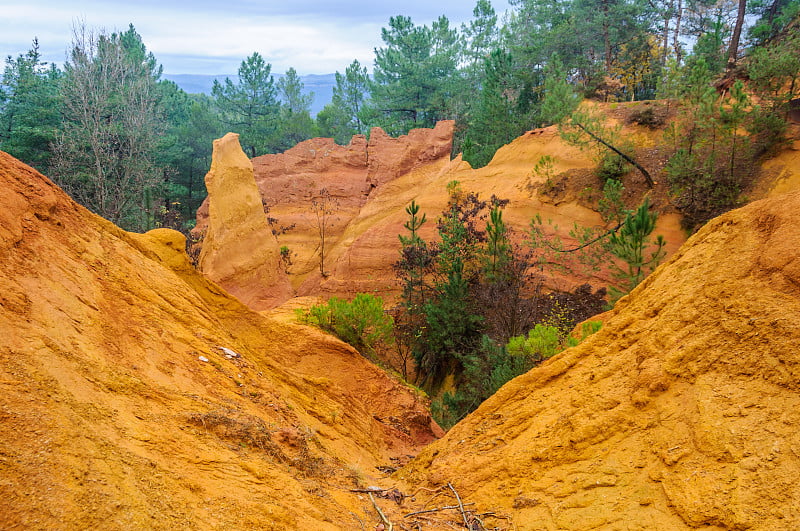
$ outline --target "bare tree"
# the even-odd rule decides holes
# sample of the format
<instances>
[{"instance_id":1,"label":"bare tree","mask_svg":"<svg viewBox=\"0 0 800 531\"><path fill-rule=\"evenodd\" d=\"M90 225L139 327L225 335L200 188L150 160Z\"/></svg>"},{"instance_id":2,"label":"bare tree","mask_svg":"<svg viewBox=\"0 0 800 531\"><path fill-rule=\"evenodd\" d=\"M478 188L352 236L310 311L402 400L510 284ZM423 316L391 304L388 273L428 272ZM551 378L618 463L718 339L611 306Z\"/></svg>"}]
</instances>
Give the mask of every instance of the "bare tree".
<instances>
[{"instance_id":1,"label":"bare tree","mask_svg":"<svg viewBox=\"0 0 800 531\"><path fill-rule=\"evenodd\" d=\"M327 277L329 273L325 271L325 267L324 263L325 259L326 242L328 235L328 231L331 221L331 217L339 208L339 203L337 199L333 198L327 188L322 188L319 192L318 197L314 198L311 203L312 209L316 217L316 226L319 237L319 241L320 259L319 264L320 272L323 277Z\"/></svg>"},{"instance_id":2,"label":"bare tree","mask_svg":"<svg viewBox=\"0 0 800 531\"><path fill-rule=\"evenodd\" d=\"M65 65L66 80L62 85L63 110L64 114L63 127L54 144L55 156L54 177L74 198L98 214L126 228L134 230L148 228L149 208L156 186L164 179L154 161L155 146L164 126L159 110L160 100L157 81L160 71L152 54L146 54L140 37L131 26L127 32L118 34L95 33L81 24L73 27L73 40L68 60Z\"/></svg>"}]
</instances>

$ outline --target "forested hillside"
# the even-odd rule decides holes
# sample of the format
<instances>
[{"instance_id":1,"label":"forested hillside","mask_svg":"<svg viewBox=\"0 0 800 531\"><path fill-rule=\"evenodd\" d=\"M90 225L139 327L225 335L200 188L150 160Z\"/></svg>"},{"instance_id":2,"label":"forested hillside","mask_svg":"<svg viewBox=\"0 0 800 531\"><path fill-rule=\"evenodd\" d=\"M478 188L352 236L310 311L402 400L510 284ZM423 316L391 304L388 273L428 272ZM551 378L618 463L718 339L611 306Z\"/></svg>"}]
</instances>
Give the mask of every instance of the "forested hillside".
<instances>
[{"instance_id":1,"label":"forested hillside","mask_svg":"<svg viewBox=\"0 0 800 531\"><path fill-rule=\"evenodd\" d=\"M798 0L751 1L663 0L568 0L550 3L537 0L513 0L514 9L501 20L488 0L478 0L471 20L457 28L444 15L429 25L418 25L402 14L389 19L371 66L354 61L337 72L332 102L312 118L298 73L291 68L276 81L270 62L257 51L243 59L236 78L215 83L210 96L183 93L175 83L164 80L159 63L132 25L125 31L112 33L76 26L64 69L42 62L35 37L29 51L7 58L0 89L0 148L51 176L81 203L125 228L140 230L161 226L187 229L205 193L202 178L210 162L211 141L228 131L237 132L249 157L280 152L309 137L328 136L342 144L378 125L393 136L446 119L456 119L457 131L453 149L474 166L485 166L497 148L532 128L564 120L585 134L582 141L602 139L617 149L597 151L605 177L613 177L634 160L637 147L598 126L593 118L574 108L584 96L610 102L662 98L679 110L667 173L677 202L693 226L734 205L743 185L742 169L781 140L789 102L797 95L800 48L797 25L791 23L798 11ZM643 123L663 123L664 116L647 114L638 118Z\"/></svg>"}]
</instances>

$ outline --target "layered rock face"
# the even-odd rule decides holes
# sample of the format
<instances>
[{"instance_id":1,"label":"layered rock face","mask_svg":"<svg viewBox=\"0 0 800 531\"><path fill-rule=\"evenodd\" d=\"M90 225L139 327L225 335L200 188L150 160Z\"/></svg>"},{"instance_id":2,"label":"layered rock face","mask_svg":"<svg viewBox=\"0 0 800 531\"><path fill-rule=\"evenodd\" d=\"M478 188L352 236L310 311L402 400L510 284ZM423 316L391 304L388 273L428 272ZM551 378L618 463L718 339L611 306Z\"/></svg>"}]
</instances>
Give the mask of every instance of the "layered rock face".
<instances>
[{"instance_id":1,"label":"layered rock face","mask_svg":"<svg viewBox=\"0 0 800 531\"><path fill-rule=\"evenodd\" d=\"M292 296L292 289L282 263L278 243L267 222L260 194L255 182L252 164L240 147L237 134L229 133L225 137L214 141L211 169L206 176L205 181L208 192L208 215L199 262L200 270L250 307L256 310L268 309L278 305Z\"/></svg>"},{"instance_id":2,"label":"layered rock face","mask_svg":"<svg viewBox=\"0 0 800 531\"><path fill-rule=\"evenodd\" d=\"M480 509L512 515L517 529L800 529L800 484L800 320L800 192L755 202L712 221L686 243L675 256L618 303L599 333L512 381L396 476L410 483L438 485L450 480L464 497L479 501Z\"/></svg>"},{"instance_id":3,"label":"layered rock face","mask_svg":"<svg viewBox=\"0 0 800 531\"><path fill-rule=\"evenodd\" d=\"M391 138L379 128L371 129L369 143L363 135L355 135L348 146L338 146L332 139L316 138L301 143L283 153L256 157L252 162L259 190L269 209L269 217L276 220L272 228L277 232L280 245L288 247L293 264L290 269L292 282L299 295L320 294L320 284L325 282L320 265L319 219L313 209L312 202L319 201L325 192L331 196L331 213L325 216L326 234L325 254L334 253L347 226L358 216L361 209L380 188L399 177L420 168L442 167L450 161L454 121L442 121L434 129L418 129L398 138ZM200 235L208 225L209 204L216 199L209 189L209 198L198 211L195 235ZM393 260L394 252L381 259L377 257L384 249L377 249L373 257L379 270L385 269L388 260ZM336 275L336 261L325 259L325 272ZM387 271L382 271L381 285L385 285ZM230 253L226 259L237 260Z\"/></svg>"},{"instance_id":4,"label":"layered rock face","mask_svg":"<svg viewBox=\"0 0 800 531\"><path fill-rule=\"evenodd\" d=\"M338 146L330 139L313 139L299 144L283 154L258 157L252 160L260 193L270 207L270 216L275 218L279 245L288 247L294 262L288 272L298 295L313 295L350 297L359 292L377 293L391 300L398 291L393 268L399 253L398 234L404 233L405 207L414 199L430 219L420 234L429 241L435 239L437 215L448 205L447 184L457 179L465 191L476 192L485 200L493 195L510 200L503 217L521 241L532 218L537 214L550 221L566 239L575 222L588 226L601 225L601 218L575 190L599 188L591 172L596 164L590 155L564 143L554 128L531 131L499 150L490 164L484 168L473 169L459 157L449 160L454 122L440 122L435 129L414 129L407 135L394 140L379 129L372 129L369 142L358 136L347 146ZM325 250L324 278L320 270L320 242L318 222L311 205L323 189L328 191L337 204L326 220L328 233ZM674 252L685 239L676 213L661 214L656 233L666 236L669 252ZM553 176L561 176L547 195L538 192L549 176L532 171L544 156L550 157ZM555 278L553 288L566 289L581 282L608 283L608 275ZM198 214L198 232L207 224L206 208L201 208ZM279 227L293 227L282 234ZM563 183L572 178L577 184Z\"/></svg>"},{"instance_id":5,"label":"layered rock face","mask_svg":"<svg viewBox=\"0 0 800 531\"><path fill-rule=\"evenodd\" d=\"M142 235L127 233L79 206L43 176L0 151L0 317L0 529L357 529L372 517L372 509L348 491L358 482L373 483L377 465L393 465L392 458L405 458L440 434L417 395L365 360L350 347L314 329L272 320L253 311L193 269L185 253L181 234L164 228Z\"/></svg>"}]
</instances>

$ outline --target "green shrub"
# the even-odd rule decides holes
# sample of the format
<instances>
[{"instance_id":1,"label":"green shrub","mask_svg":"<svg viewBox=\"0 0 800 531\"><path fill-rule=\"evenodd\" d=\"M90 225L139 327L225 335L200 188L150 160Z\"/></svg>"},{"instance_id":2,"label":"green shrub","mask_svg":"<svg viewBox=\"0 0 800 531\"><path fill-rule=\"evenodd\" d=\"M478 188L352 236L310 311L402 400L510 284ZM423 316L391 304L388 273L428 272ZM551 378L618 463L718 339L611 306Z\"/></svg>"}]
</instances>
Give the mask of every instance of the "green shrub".
<instances>
[{"instance_id":1,"label":"green shrub","mask_svg":"<svg viewBox=\"0 0 800 531\"><path fill-rule=\"evenodd\" d=\"M600 180L604 183L610 180L619 180L622 176L626 174L630 166L622 157L610 151L605 151L598 158L598 164L595 171Z\"/></svg>"},{"instance_id":2,"label":"green shrub","mask_svg":"<svg viewBox=\"0 0 800 531\"><path fill-rule=\"evenodd\" d=\"M313 325L331 333L351 345L365 355L373 356L377 347L392 343L392 333L393 321L392 317L384 312L383 305L383 300L379 297L368 294L360 293L351 301L333 297L325 304L315 305L307 310L297 310L298 321Z\"/></svg>"},{"instance_id":3,"label":"green shrub","mask_svg":"<svg viewBox=\"0 0 800 531\"><path fill-rule=\"evenodd\" d=\"M511 337L506 347L510 356L526 357L538 363L550 357L563 350L562 343L562 336L558 327L545 325L541 324L537 324L534 329L530 330L527 336Z\"/></svg>"},{"instance_id":4,"label":"green shrub","mask_svg":"<svg viewBox=\"0 0 800 531\"><path fill-rule=\"evenodd\" d=\"M467 355L462 356L460 360L464 368L456 389L445 393L438 399L432 402L431 409L433 417L442 428L449 429L512 379L527 372L548 358L568 348L576 346L590 335L598 331L603 323L599 321L587 321L582 325L579 337L563 333L557 326L538 324L525 336L512 337L506 345L499 345L485 335L481 339L479 349Z\"/></svg>"}]
</instances>

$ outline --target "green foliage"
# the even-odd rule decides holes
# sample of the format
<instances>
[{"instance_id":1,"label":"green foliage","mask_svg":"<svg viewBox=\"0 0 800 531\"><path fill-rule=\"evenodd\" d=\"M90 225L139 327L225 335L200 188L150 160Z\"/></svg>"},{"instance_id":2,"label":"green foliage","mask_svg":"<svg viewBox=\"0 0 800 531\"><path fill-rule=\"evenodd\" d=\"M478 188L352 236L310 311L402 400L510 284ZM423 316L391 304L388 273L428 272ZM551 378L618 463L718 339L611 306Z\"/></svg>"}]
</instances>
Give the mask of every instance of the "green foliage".
<instances>
[{"instance_id":1,"label":"green foliage","mask_svg":"<svg viewBox=\"0 0 800 531\"><path fill-rule=\"evenodd\" d=\"M407 133L412 128L433 127L438 120L448 117L448 103L456 88L455 82L458 44L457 31L450 28L449 20L442 15L429 26L417 26L406 16L390 17L389 27L382 29L381 37L386 47L375 49L375 65L370 89L371 105L376 121L387 132L394 135Z\"/></svg>"},{"instance_id":2,"label":"green foliage","mask_svg":"<svg viewBox=\"0 0 800 531\"><path fill-rule=\"evenodd\" d=\"M289 68L286 72L284 77L280 78L276 85L279 103L279 112L278 125L272 145L272 149L276 151L284 151L303 141L314 137L317 132L317 126L310 114L310 110L313 99L313 93L307 94L303 93L304 84L303 84L294 68Z\"/></svg>"},{"instance_id":3,"label":"green foliage","mask_svg":"<svg viewBox=\"0 0 800 531\"><path fill-rule=\"evenodd\" d=\"M453 180L448 186L449 204L438 220L439 243L431 248L418 236L417 231L425 221L425 216L419 217L419 207L413 201L406 211L410 217L405 226L410 235L400 237L402 247L400 260L397 265L398 274L404 285L402 304L404 309L403 332L404 341L411 345L415 360L426 389L434 389L440 385L446 375L461 370L461 357L476 348L482 331L482 317L477 309L474 287L479 278L482 234L476 225L476 217L487 206L474 194L463 192L458 182Z\"/></svg>"},{"instance_id":4,"label":"green foliage","mask_svg":"<svg viewBox=\"0 0 800 531\"><path fill-rule=\"evenodd\" d=\"M527 372L545 360L568 348L576 346L590 335L599 331L602 325L600 321L590 321L583 324L580 337L565 335L558 327L538 324L525 335L511 338L506 345L499 345L487 336L482 336L479 349L461 359L464 369L457 389L443 393L442 397L432 403L432 412L436 421L447 430L460 420L512 379Z\"/></svg>"},{"instance_id":5,"label":"green foliage","mask_svg":"<svg viewBox=\"0 0 800 531\"><path fill-rule=\"evenodd\" d=\"M409 356L424 351L422 340L426 317L424 311L428 292L425 282L425 277L433 261L427 244L417 233L427 220L426 214L419 215L420 207L413 199L411 203L405 210L410 218L403 224L409 235L398 235L401 244L400 257L394 268L402 287L400 305L402 310L395 322L395 336L398 348L401 352L403 375L407 376L407 364Z\"/></svg>"},{"instance_id":6,"label":"green foliage","mask_svg":"<svg viewBox=\"0 0 800 531\"><path fill-rule=\"evenodd\" d=\"M456 180L447 185L449 204L438 219L438 243L429 245L417 234L426 219L414 201L407 208L406 234L400 235L401 257L396 266L403 290L397 321L399 344L411 352L424 388L433 395L452 377L455 386L440 397L433 405L438 421L447 427L473 409L513 375L519 374L537 362L531 357L510 357L504 346L508 339L529 329L538 323L548 325L558 331L561 341L578 321L599 312L604 304L605 290L592 293L588 285L568 294L546 295L540 291L540 284L530 276L531 258L512 244L512 239L501 210L507 202L493 197L490 201L481 201L476 194L465 192ZM477 226L479 219L486 219L484 231Z\"/></svg>"},{"instance_id":7,"label":"green foliage","mask_svg":"<svg viewBox=\"0 0 800 531\"><path fill-rule=\"evenodd\" d=\"M0 85L0 149L24 161L45 173L49 173L51 154L51 143L55 140L60 121L59 106L59 90L63 74L53 64L49 65L41 60L38 41L34 39L32 47L26 54L20 54L15 60L8 56Z\"/></svg>"},{"instance_id":8,"label":"green foliage","mask_svg":"<svg viewBox=\"0 0 800 531\"><path fill-rule=\"evenodd\" d=\"M482 167L489 163L497 150L524 132L531 117L520 111L518 98L514 91L513 64L511 54L496 48L483 62L483 69L477 104L470 104L470 126L466 135L467 143L463 145L464 159L475 168Z\"/></svg>"},{"instance_id":9,"label":"green foliage","mask_svg":"<svg viewBox=\"0 0 800 531\"><path fill-rule=\"evenodd\" d=\"M620 267L615 262L611 263L615 276L622 284L622 289L611 288L612 303L638 285L652 270L656 268L665 255L665 242L662 236L658 235L653 243L650 239L650 234L654 231L658 215L649 211L650 205L647 197L636 212L627 214L623 225L619 231L611 233L606 246L611 254L624 262L625 267ZM654 249L649 250L652 245Z\"/></svg>"},{"instance_id":10,"label":"green foliage","mask_svg":"<svg viewBox=\"0 0 800 531\"><path fill-rule=\"evenodd\" d=\"M595 171L601 182L605 183L611 180L618 180L625 175L630 167L626 160L616 153L605 150L597 157L598 166Z\"/></svg>"},{"instance_id":11,"label":"green foliage","mask_svg":"<svg viewBox=\"0 0 800 531\"><path fill-rule=\"evenodd\" d=\"M718 15L716 19L711 24L710 31L704 31L698 38L694 46L692 55L687 60L687 67L692 68L701 63L706 68L708 73L713 76L723 71L725 67L725 43L726 33L728 29L721 19L721 15Z\"/></svg>"},{"instance_id":12,"label":"green foliage","mask_svg":"<svg viewBox=\"0 0 800 531\"><path fill-rule=\"evenodd\" d=\"M736 206L742 191L753 176L753 169L757 157L780 139L785 121L779 114L752 103L741 81L736 81L725 99L719 99L715 91L708 83L708 72L703 61L698 61L691 69L683 98L684 102L678 120L667 130L674 144L674 151L665 168L674 204L681 210L687 228L694 229L708 220Z\"/></svg>"},{"instance_id":13,"label":"green foliage","mask_svg":"<svg viewBox=\"0 0 800 531\"><path fill-rule=\"evenodd\" d=\"M494 206L490 211L490 218L486 226L486 233L487 237L485 253L482 258L483 266L483 274L486 281L490 283L504 281L511 272L509 267L510 263L513 259L512 252L512 248L509 239L508 229L505 224L502 217L502 211L498 206Z\"/></svg>"},{"instance_id":14,"label":"green foliage","mask_svg":"<svg viewBox=\"0 0 800 531\"><path fill-rule=\"evenodd\" d=\"M622 199L623 183L610 179L604 187L603 196L599 203L599 208L605 227L583 227L576 224L570 232L570 239L575 242L568 245L558 235L558 227L536 215L531 221L527 243L533 254L533 262L542 273L547 269L555 272L597 270L601 264L609 266L618 284L610 287L613 302L629 291L657 266L664 256L665 241L659 235L652 241L650 235L656 226L657 214L650 211L649 199L645 199L641 206L634 212L627 210ZM558 326L558 311L550 311L550 318L555 320L549 323ZM566 328L572 327L568 319Z\"/></svg>"},{"instance_id":15,"label":"green foliage","mask_svg":"<svg viewBox=\"0 0 800 531\"><path fill-rule=\"evenodd\" d=\"M463 51L463 61L467 63L467 71L478 69L485 58L496 50L499 33L497 26L498 17L490 1L486 0L478 0L473 10L473 19L461 26L461 34L465 44Z\"/></svg>"},{"instance_id":16,"label":"green foliage","mask_svg":"<svg viewBox=\"0 0 800 531\"><path fill-rule=\"evenodd\" d=\"M749 29L750 38L754 40L758 43L766 43L778 36L800 13L800 1L796 0L752 0L748 2L748 9L750 13L759 17Z\"/></svg>"},{"instance_id":17,"label":"green foliage","mask_svg":"<svg viewBox=\"0 0 800 531\"><path fill-rule=\"evenodd\" d=\"M542 119L545 123L554 124L560 124L570 117L577 108L580 102L580 98L568 82L562 64L555 58L549 68L544 84L544 89L545 95L541 107L541 113Z\"/></svg>"},{"instance_id":18,"label":"green foliage","mask_svg":"<svg viewBox=\"0 0 800 531\"><path fill-rule=\"evenodd\" d=\"M414 353L417 364L432 389L450 372L458 370L462 356L476 348L482 332L482 319L477 310L471 286L477 280L479 247L482 237L475 224L477 215L486 206L475 194L463 192L457 180L448 183L449 204L438 220L439 243L433 256L433 290L424 307L425 327L419 347Z\"/></svg>"},{"instance_id":19,"label":"green foliage","mask_svg":"<svg viewBox=\"0 0 800 531\"><path fill-rule=\"evenodd\" d=\"M527 65L530 70L546 65L556 55L563 63L564 70L570 73L581 90L588 92L594 89L605 76L616 70L626 70L627 63L635 59L621 54L626 44L655 30L656 20L648 3L634 0L571 0L563 2L543 2L535 0L512 0L511 4L519 8L509 21L509 30L512 49L520 64Z\"/></svg>"},{"instance_id":20,"label":"green foliage","mask_svg":"<svg viewBox=\"0 0 800 531\"><path fill-rule=\"evenodd\" d=\"M549 155L542 155L533 167L532 174L544 181L547 185L551 184L553 179L555 176L555 160L553 156Z\"/></svg>"},{"instance_id":21,"label":"green foliage","mask_svg":"<svg viewBox=\"0 0 800 531\"><path fill-rule=\"evenodd\" d=\"M562 333L558 327L545 325L541 324L537 324L534 329L530 330L527 336L520 336L511 338L506 347L508 351L509 355L527 358L533 364L538 363L554 355L562 350Z\"/></svg>"},{"instance_id":22,"label":"green foliage","mask_svg":"<svg viewBox=\"0 0 800 531\"><path fill-rule=\"evenodd\" d=\"M240 142L244 150L252 158L259 154L275 152L273 144L278 126L279 105L276 85L271 72L271 67L257 51L243 61L238 70L238 80L235 82L228 78L222 83L215 81L211 91L222 121L232 130L240 134Z\"/></svg>"},{"instance_id":23,"label":"green foliage","mask_svg":"<svg viewBox=\"0 0 800 531\"><path fill-rule=\"evenodd\" d=\"M60 86L63 117L59 134L54 144L53 176L59 184L81 203L107 219L130 230L151 229L155 209L153 199L163 181L163 175L155 160L160 138L166 129L157 82L161 72L153 55L148 53L132 25L125 33L95 35L85 28L77 28L69 57L65 65L65 77Z\"/></svg>"},{"instance_id":24,"label":"green foliage","mask_svg":"<svg viewBox=\"0 0 800 531\"><path fill-rule=\"evenodd\" d=\"M204 177L211 163L212 147L213 140L223 135L222 125L215 113L211 99L204 95L188 95L173 83L168 81L159 81L159 87L163 94L163 106L166 112L167 130L159 141L157 162L169 179L160 192L165 205L173 205L179 212L183 223L179 230L187 231L195 218L196 211L206 196Z\"/></svg>"},{"instance_id":25,"label":"green foliage","mask_svg":"<svg viewBox=\"0 0 800 531\"><path fill-rule=\"evenodd\" d=\"M393 319L383 310L383 300L379 297L370 294L360 293L351 301L333 297L325 304L315 305L307 310L297 309L297 317L302 322L316 326L335 335L355 348L364 355L374 357L376 350L392 343L392 333Z\"/></svg>"},{"instance_id":26,"label":"green foliage","mask_svg":"<svg viewBox=\"0 0 800 531\"><path fill-rule=\"evenodd\" d=\"M293 262L292 261L292 253L289 247L284 245L280 247L280 257L282 265L284 271L288 272L288 270L291 266Z\"/></svg>"},{"instance_id":27,"label":"green foliage","mask_svg":"<svg viewBox=\"0 0 800 531\"><path fill-rule=\"evenodd\" d=\"M788 102L800 95L800 27L789 28L782 37L755 49L751 52L747 66L747 73L750 80L750 88L766 103L767 109L770 113L781 115L784 119L788 108Z\"/></svg>"},{"instance_id":28,"label":"green foliage","mask_svg":"<svg viewBox=\"0 0 800 531\"><path fill-rule=\"evenodd\" d=\"M348 143L354 134L366 134L366 126L364 122L365 107L369 86L369 77L366 67L362 67L358 60L354 60L345 70L344 76L337 71L335 75L336 85L333 89L332 101L317 117L318 123L323 132L334 138L337 143L344 145Z\"/></svg>"},{"instance_id":29,"label":"green foliage","mask_svg":"<svg viewBox=\"0 0 800 531\"><path fill-rule=\"evenodd\" d=\"M475 349L482 332L482 319L472 301L468 283L464 276L463 265L460 260L456 260L450 266L447 278L439 282L435 296L424 307L425 320L424 339L424 347L414 353L418 368L425 374L430 386L434 387L443 380L446 375L459 369L459 363Z\"/></svg>"},{"instance_id":30,"label":"green foliage","mask_svg":"<svg viewBox=\"0 0 800 531\"><path fill-rule=\"evenodd\" d=\"M605 182L603 190L603 197L599 200L598 209L604 222L618 224L622 223L627 213L622 197L624 187L621 181L610 179Z\"/></svg>"}]
</instances>

